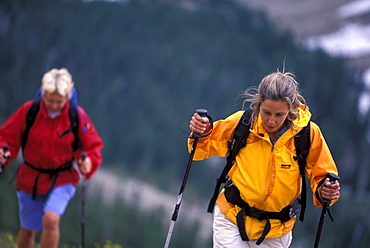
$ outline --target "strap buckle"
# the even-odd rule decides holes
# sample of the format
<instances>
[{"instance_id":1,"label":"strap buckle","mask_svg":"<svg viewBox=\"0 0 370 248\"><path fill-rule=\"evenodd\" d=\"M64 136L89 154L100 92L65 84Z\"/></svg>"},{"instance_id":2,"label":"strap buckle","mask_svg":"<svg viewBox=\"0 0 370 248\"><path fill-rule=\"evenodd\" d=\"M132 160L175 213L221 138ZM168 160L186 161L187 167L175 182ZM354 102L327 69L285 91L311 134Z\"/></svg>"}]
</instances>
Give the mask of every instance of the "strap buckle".
<instances>
[{"instance_id":1,"label":"strap buckle","mask_svg":"<svg viewBox=\"0 0 370 248\"><path fill-rule=\"evenodd\" d=\"M267 215L265 211L258 209L254 207L251 207L249 210L248 214L247 215L251 217L255 218L261 221L267 219Z\"/></svg>"}]
</instances>

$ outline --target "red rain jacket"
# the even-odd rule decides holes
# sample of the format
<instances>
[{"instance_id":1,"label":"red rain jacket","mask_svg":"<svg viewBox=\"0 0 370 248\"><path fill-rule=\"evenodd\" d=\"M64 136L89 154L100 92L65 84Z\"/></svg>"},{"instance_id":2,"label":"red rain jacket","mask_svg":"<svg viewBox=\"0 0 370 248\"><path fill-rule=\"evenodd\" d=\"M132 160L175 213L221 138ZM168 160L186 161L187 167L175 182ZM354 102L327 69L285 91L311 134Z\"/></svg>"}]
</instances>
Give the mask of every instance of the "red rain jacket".
<instances>
[{"instance_id":1,"label":"red rain jacket","mask_svg":"<svg viewBox=\"0 0 370 248\"><path fill-rule=\"evenodd\" d=\"M59 168L68 161L79 159L82 152L86 152L92 163L92 168L90 173L86 174L86 179L90 179L102 162L102 157L101 152L103 148L103 142L86 112L80 107L78 107L79 123L79 139L82 143L82 147L73 153L72 146L74 135L71 131L61 137L59 136L71 127L68 111L70 102L68 100L60 115L53 119L48 114L43 100L40 101L40 109L33 125L29 131L27 143L23 152L24 160L36 168L51 170ZM20 149L22 140L21 137L26 127L26 115L33 101L31 100L22 105L16 112L12 114L0 128L0 146L8 145L11 157L4 166L5 169L12 160L16 158ZM29 167L22 161L17 172L16 188L27 193L32 193L33 187L38 173L37 194L46 194L50 187L52 182L49 174L43 173ZM55 187L69 183L77 186L80 178L77 168L73 168L59 172Z\"/></svg>"}]
</instances>

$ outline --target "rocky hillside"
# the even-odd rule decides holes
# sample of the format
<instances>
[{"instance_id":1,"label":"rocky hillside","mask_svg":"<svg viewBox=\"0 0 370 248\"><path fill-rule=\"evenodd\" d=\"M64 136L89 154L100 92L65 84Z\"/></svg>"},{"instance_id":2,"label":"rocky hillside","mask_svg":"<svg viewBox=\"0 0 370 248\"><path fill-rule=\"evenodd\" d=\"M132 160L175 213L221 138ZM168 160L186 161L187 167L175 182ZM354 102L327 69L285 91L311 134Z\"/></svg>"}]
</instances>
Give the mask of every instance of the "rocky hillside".
<instances>
[{"instance_id":1,"label":"rocky hillside","mask_svg":"<svg viewBox=\"0 0 370 248\"><path fill-rule=\"evenodd\" d=\"M344 57L352 69L365 71L363 78L363 83L367 86L359 100L359 110L362 115L367 115L370 108L370 0L364 0L278 0L235 0L243 6L254 9L266 12L271 19L282 32L289 31L293 33L297 43L302 46L311 49L322 49L333 56Z\"/></svg>"},{"instance_id":2,"label":"rocky hillside","mask_svg":"<svg viewBox=\"0 0 370 248\"><path fill-rule=\"evenodd\" d=\"M254 9L265 11L276 24L279 29L283 31L290 31L294 33L296 41L312 48L320 47L335 56L344 56L348 58L350 65L360 69L370 68L370 1L366 0L329 0L325 1L317 0L300 1L292 0L236 0L242 5Z\"/></svg>"}]
</instances>

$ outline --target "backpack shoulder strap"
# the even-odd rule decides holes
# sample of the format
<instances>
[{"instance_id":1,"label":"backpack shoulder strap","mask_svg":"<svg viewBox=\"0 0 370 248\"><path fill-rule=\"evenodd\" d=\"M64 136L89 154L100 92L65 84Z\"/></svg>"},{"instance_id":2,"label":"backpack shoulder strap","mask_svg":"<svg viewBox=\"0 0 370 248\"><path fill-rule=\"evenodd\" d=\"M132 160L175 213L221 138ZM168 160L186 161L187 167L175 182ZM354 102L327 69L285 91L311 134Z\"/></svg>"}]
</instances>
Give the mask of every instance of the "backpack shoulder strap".
<instances>
[{"instance_id":1,"label":"backpack shoulder strap","mask_svg":"<svg viewBox=\"0 0 370 248\"><path fill-rule=\"evenodd\" d=\"M80 140L78 137L79 119L77 106L71 101L70 100L69 117L71 125L71 130L74 135L74 140L72 144L73 151L76 151L80 146Z\"/></svg>"},{"instance_id":2,"label":"backpack shoulder strap","mask_svg":"<svg viewBox=\"0 0 370 248\"><path fill-rule=\"evenodd\" d=\"M309 153L310 145L310 121L307 126L302 129L294 138L295 142L296 154L297 155L293 158L298 161L299 168L302 179L302 190L301 197L300 201L299 201L302 207L299 218L299 220L303 222L306 208L307 196L306 182L305 175L306 159Z\"/></svg>"},{"instance_id":3,"label":"backpack shoulder strap","mask_svg":"<svg viewBox=\"0 0 370 248\"><path fill-rule=\"evenodd\" d=\"M34 100L34 101L31 105L27 113L26 118L26 128L22 135L22 141L21 146L23 151L24 149L28 139L28 134L30 129L33 125L35 121L37 115L39 111L40 107L41 98L38 98Z\"/></svg>"},{"instance_id":4,"label":"backpack shoulder strap","mask_svg":"<svg viewBox=\"0 0 370 248\"><path fill-rule=\"evenodd\" d=\"M229 154L227 157L227 162L220 176L217 180L213 195L209 203L207 211L211 213L213 212L214 207L221 185L227 181L227 175L231 168L234 163L235 158L241 148L246 146L246 139L250 133L250 129L251 125L250 121L252 113L252 110L249 108L245 110L236 128L231 142L230 141Z\"/></svg>"},{"instance_id":5,"label":"backpack shoulder strap","mask_svg":"<svg viewBox=\"0 0 370 248\"><path fill-rule=\"evenodd\" d=\"M26 118L26 128L22 135L22 141L21 145L23 150L26 145L28 138L29 131L33 125L35 121L37 115L40 109L40 106L41 98L38 98L34 100L34 101L31 105L27 113ZM72 144L73 151L76 151L78 149L80 145L80 141L78 137L79 120L77 106L72 102L70 100L70 107L68 112L71 125L70 128L75 138Z\"/></svg>"}]
</instances>

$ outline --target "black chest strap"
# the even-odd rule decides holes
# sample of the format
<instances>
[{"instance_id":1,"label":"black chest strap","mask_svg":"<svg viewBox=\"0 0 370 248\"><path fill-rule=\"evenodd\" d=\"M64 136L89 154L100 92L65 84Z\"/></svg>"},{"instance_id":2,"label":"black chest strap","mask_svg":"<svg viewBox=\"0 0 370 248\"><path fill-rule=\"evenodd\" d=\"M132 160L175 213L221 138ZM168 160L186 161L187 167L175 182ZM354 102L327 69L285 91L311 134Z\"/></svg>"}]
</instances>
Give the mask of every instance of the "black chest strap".
<instances>
[{"instance_id":1,"label":"black chest strap","mask_svg":"<svg viewBox=\"0 0 370 248\"><path fill-rule=\"evenodd\" d=\"M70 170L72 167L73 160L70 160L59 166L58 168L54 169L46 169L38 168L31 164L26 161L23 163L32 169L38 171L37 175L36 175L33 187L32 194L32 198L35 199L37 192L37 190L38 180L41 173L49 175L49 179L52 180L51 184L46 194L46 199L54 187L56 183L59 176L59 172Z\"/></svg>"},{"instance_id":2,"label":"black chest strap","mask_svg":"<svg viewBox=\"0 0 370 248\"><path fill-rule=\"evenodd\" d=\"M241 237L243 241L249 241L246 231L245 224L245 217L247 216L258 219L260 221L266 220L266 223L261 235L255 244L259 245L261 244L271 229L270 219L277 219L283 222L288 221L296 215L299 210L299 206L298 199L294 201L294 203L285 207L279 212L272 212L261 210L251 206L240 197L240 192L236 186L231 183L233 182L229 179L225 185L225 190L224 194L228 202L241 208L236 217L238 229Z\"/></svg>"},{"instance_id":3,"label":"black chest strap","mask_svg":"<svg viewBox=\"0 0 370 248\"><path fill-rule=\"evenodd\" d=\"M230 151L227 157L227 162L220 176L217 180L213 195L209 203L207 211L212 213L222 184L226 183L227 179L227 175L234 163L236 156L241 148L246 146L246 140L250 132L251 125L250 121L251 119L252 111L249 107L243 114L235 130L229 149ZM299 220L303 222L306 208L307 189L306 188L306 179L305 174L306 160L309 153L310 145L310 121L299 133L294 136L294 140L296 151L296 156L292 157L298 162L300 173L302 180L302 188L301 197L298 201L302 208L300 213Z\"/></svg>"}]
</instances>

